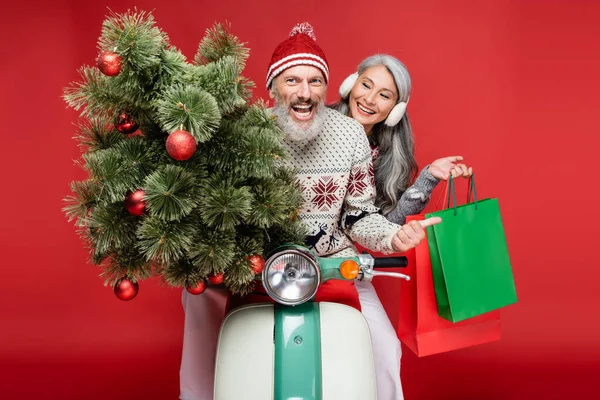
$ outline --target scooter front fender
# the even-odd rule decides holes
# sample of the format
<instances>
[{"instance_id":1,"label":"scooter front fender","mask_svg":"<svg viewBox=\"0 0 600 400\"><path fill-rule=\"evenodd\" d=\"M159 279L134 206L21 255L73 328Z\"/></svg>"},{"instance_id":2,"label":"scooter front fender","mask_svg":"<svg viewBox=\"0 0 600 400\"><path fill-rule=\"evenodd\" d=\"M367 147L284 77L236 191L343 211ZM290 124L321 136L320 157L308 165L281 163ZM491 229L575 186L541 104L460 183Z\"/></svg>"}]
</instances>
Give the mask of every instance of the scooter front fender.
<instances>
[{"instance_id":1,"label":"scooter front fender","mask_svg":"<svg viewBox=\"0 0 600 400\"><path fill-rule=\"evenodd\" d=\"M270 304L257 304L241 307L228 314L221 328L217 353L215 379L215 400L235 400L239 399L258 400L286 400L290 398L301 398L307 400L376 400L376 384L370 335L366 321L360 312L353 308L335 303L319 303L317 310L319 323L320 338L320 376L314 380L321 383L321 390L310 390L317 387L306 387L301 397L296 396L293 386L294 373L289 374L290 368L313 368L308 365L286 365L287 373L282 375L276 364L275 336L274 336L276 321L274 306ZM276 384L275 379L284 380ZM276 392L275 387L284 388ZM288 339L293 340L295 335Z\"/></svg>"}]
</instances>

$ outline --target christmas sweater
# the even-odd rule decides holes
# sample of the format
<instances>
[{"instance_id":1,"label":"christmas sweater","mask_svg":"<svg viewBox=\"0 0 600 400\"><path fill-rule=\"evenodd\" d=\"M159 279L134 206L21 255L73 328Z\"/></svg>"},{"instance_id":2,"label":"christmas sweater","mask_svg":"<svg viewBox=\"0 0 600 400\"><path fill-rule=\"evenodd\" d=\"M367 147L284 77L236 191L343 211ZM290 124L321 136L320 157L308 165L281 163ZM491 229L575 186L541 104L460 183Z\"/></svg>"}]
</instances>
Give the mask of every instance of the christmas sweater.
<instances>
[{"instance_id":1,"label":"christmas sweater","mask_svg":"<svg viewBox=\"0 0 600 400\"><path fill-rule=\"evenodd\" d=\"M370 146L363 127L358 122L332 109L326 109L327 115L322 130L315 139L303 141L284 140L284 146L291 157L286 161L296 170L296 175L302 190L303 204L298 216L299 220L305 224L309 233L305 244L321 256L350 256L356 254L355 242L368 249L388 254L393 252L392 239L400 226L387 220L375 205L375 186Z\"/></svg>"}]
</instances>

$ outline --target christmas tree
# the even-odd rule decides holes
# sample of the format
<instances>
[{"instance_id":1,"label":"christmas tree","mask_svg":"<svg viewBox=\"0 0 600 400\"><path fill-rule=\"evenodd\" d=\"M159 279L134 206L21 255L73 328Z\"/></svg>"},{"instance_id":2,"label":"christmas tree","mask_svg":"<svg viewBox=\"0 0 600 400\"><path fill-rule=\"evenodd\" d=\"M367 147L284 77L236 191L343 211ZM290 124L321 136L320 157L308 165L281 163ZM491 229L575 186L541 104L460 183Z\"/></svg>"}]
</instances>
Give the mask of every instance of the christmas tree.
<instances>
[{"instance_id":1,"label":"christmas tree","mask_svg":"<svg viewBox=\"0 0 600 400\"><path fill-rule=\"evenodd\" d=\"M65 89L64 98L70 107L81 112L76 136L83 153L77 162L88 174L88 179L72 182L64 210L69 220L74 220L80 234L90 251L92 263L101 266L105 284L113 286L119 298L128 299L137 295L137 281L158 274L169 286L184 287L192 293L202 293L207 278L214 283L223 282L234 293L245 293L264 264L263 256L268 249L284 242L302 243L305 232L295 218L301 199L293 173L282 165L286 155L281 145L283 134L262 102L250 105L252 82L241 76L249 51L230 31L229 25L218 23L206 31L192 63L170 43L168 36L157 26L151 13L134 10L122 14L110 13L104 21L98 44L99 54L96 66L83 66L79 71L80 80Z\"/></svg>"}]
</instances>

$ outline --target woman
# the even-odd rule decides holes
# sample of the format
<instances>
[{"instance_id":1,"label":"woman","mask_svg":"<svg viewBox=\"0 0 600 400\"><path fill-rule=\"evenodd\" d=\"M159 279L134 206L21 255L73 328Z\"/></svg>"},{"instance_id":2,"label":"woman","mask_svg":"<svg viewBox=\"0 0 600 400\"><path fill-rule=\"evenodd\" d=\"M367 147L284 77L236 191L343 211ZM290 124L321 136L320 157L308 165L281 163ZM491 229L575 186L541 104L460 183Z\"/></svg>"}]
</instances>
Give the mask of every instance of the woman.
<instances>
[{"instance_id":1,"label":"woman","mask_svg":"<svg viewBox=\"0 0 600 400\"><path fill-rule=\"evenodd\" d=\"M403 225L407 215L418 214L425 208L433 190L440 180L447 180L451 173L452 177L470 176L473 170L460 162L463 158L459 156L440 158L424 168L415 180L417 169L414 153L414 139L406 110L411 90L411 79L405 66L397 59L388 55L379 54L367 58L360 63L358 71L347 78L340 87L340 102L331 106L363 125L371 145L377 194L376 202L388 220ZM355 282L363 312L371 330L379 398L399 400L403 398L400 376L400 366L401 348L395 332L370 282Z\"/></svg>"},{"instance_id":2,"label":"woman","mask_svg":"<svg viewBox=\"0 0 600 400\"><path fill-rule=\"evenodd\" d=\"M358 71L347 78L340 87L341 100L332 107L356 120L363 125L372 148L377 194L377 203L389 221L403 224L407 215L418 214L424 209L434 188L440 180L447 180L450 174L455 177L472 175L472 169L459 162L464 159L459 156L440 158L424 168L418 178L414 180L417 170L414 152L414 141L408 116L406 112L411 90L411 79L405 66L399 60L389 55L379 54L367 58L360 63Z\"/></svg>"}]
</instances>

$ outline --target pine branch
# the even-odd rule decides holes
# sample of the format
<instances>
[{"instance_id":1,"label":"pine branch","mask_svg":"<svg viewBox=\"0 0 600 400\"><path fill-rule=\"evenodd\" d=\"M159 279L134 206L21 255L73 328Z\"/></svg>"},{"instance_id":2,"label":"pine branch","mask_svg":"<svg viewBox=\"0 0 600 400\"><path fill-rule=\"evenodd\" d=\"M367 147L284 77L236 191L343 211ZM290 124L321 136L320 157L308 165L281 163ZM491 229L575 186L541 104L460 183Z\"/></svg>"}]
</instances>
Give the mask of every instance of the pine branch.
<instances>
[{"instance_id":1,"label":"pine branch","mask_svg":"<svg viewBox=\"0 0 600 400\"><path fill-rule=\"evenodd\" d=\"M225 276L224 282L228 289L233 293L241 295L245 295L252 291L253 286L249 284L255 280L255 275L251 268L247 259L243 258L239 258L229 267Z\"/></svg>"},{"instance_id":2,"label":"pine branch","mask_svg":"<svg viewBox=\"0 0 600 400\"><path fill-rule=\"evenodd\" d=\"M65 213L69 222L77 218L76 226L84 226L84 221L96 203L100 188L97 182L89 180L84 181L73 181L70 186L74 196L69 195L63 200L67 205L61 210Z\"/></svg>"},{"instance_id":3,"label":"pine branch","mask_svg":"<svg viewBox=\"0 0 600 400\"><path fill-rule=\"evenodd\" d=\"M215 171L225 171L231 175L241 177L245 175L245 168L241 161L243 157L242 154L246 141L244 127L234 121L223 119L220 127L211 140L201 149L208 165L212 166Z\"/></svg>"},{"instance_id":4,"label":"pine branch","mask_svg":"<svg viewBox=\"0 0 600 400\"><path fill-rule=\"evenodd\" d=\"M210 139L214 131L218 128L221 117L217 102L213 96L199 88L190 85L184 86L177 86L169 87L157 103L157 117L160 122L163 129L168 132L172 132L182 127L190 132L198 142L204 142Z\"/></svg>"},{"instance_id":5,"label":"pine branch","mask_svg":"<svg viewBox=\"0 0 600 400\"><path fill-rule=\"evenodd\" d=\"M248 90L252 85L251 81L245 80L240 77L237 62L235 58L230 56L226 56L205 66L197 67L196 74L198 80L198 84L215 97L220 108L222 114L226 115L247 108Z\"/></svg>"},{"instance_id":6,"label":"pine branch","mask_svg":"<svg viewBox=\"0 0 600 400\"><path fill-rule=\"evenodd\" d=\"M155 169L159 151L164 150L157 148L157 144L147 146L146 139L139 137L132 137L120 142L112 148L104 150L98 150L92 153L84 154L85 167L89 172L91 177L101 185L102 190L97 193L98 201L112 203L122 201L128 191L133 191L141 187L148 174Z\"/></svg>"},{"instance_id":7,"label":"pine branch","mask_svg":"<svg viewBox=\"0 0 600 400\"><path fill-rule=\"evenodd\" d=\"M129 186L120 181L119 175L121 171L123 161L123 157L113 149L107 149L85 154L82 157L85 163L85 168L89 173L91 179L99 184L101 189L97 196L97 203L102 204L115 203L113 202L122 201Z\"/></svg>"},{"instance_id":8,"label":"pine branch","mask_svg":"<svg viewBox=\"0 0 600 400\"><path fill-rule=\"evenodd\" d=\"M247 126L271 130L278 131L281 138L283 138L283 133L278 126L277 123L276 117L269 111L268 106L262 99L258 99L247 111L241 120L241 122Z\"/></svg>"},{"instance_id":9,"label":"pine branch","mask_svg":"<svg viewBox=\"0 0 600 400\"><path fill-rule=\"evenodd\" d=\"M113 115L118 108L122 101L121 97L111 86L107 76L103 75L98 69L94 67L84 66L77 71L81 80L80 82L73 82L64 90L63 97L70 107L78 111L82 108L81 116L89 118L97 118L102 119Z\"/></svg>"},{"instance_id":10,"label":"pine branch","mask_svg":"<svg viewBox=\"0 0 600 400\"><path fill-rule=\"evenodd\" d=\"M278 130L272 130L257 128L246 128L247 135L246 146L242 151L243 156L241 161L244 165L247 176L258 178L267 178L272 177L279 162L283 158L287 157L287 154L281 145L280 139L278 136Z\"/></svg>"},{"instance_id":11,"label":"pine branch","mask_svg":"<svg viewBox=\"0 0 600 400\"><path fill-rule=\"evenodd\" d=\"M106 253L113 249L122 249L134 246L136 235L137 218L129 214L125 209L122 202L105 205L97 205L86 219L86 223L89 229L89 238L96 255L101 255Z\"/></svg>"},{"instance_id":12,"label":"pine branch","mask_svg":"<svg viewBox=\"0 0 600 400\"><path fill-rule=\"evenodd\" d=\"M98 42L98 47L101 52L107 50L117 52L123 59L124 68L122 73L126 74L131 71L138 72L158 66L161 60L161 52L169 43L169 37L157 27L151 13L127 10L124 14L118 14L111 11L109 15L103 22L101 36Z\"/></svg>"},{"instance_id":13,"label":"pine branch","mask_svg":"<svg viewBox=\"0 0 600 400\"><path fill-rule=\"evenodd\" d=\"M74 139L76 139L80 148L85 151L92 151L110 148L125 139L124 135L117 131L112 124L105 119L93 118L89 120L83 120L77 125L78 130Z\"/></svg>"},{"instance_id":14,"label":"pine branch","mask_svg":"<svg viewBox=\"0 0 600 400\"><path fill-rule=\"evenodd\" d=\"M145 198L147 203L147 207L151 215L165 221L178 221L191 213L193 209L197 206L200 200L199 192L194 175L180 167L173 165L168 165L163 168L149 175L144 182Z\"/></svg>"},{"instance_id":15,"label":"pine branch","mask_svg":"<svg viewBox=\"0 0 600 400\"><path fill-rule=\"evenodd\" d=\"M152 274L152 268L150 263L146 262L143 256L139 253L135 247L131 246L123 249L115 249L110 251L111 255L103 262L101 266L103 270L100 275L105 280L103 285L112 287L116 284L118 280L124 277L137 281L149 278Z\"/></svg>"},{"instance_id":16,"label":"pine branch","mask_svg":"<svg viewBox=\"0 0 600 400\"><path fill-rule=\"evenodd\" d=\"M170 263L161 268L161 273L168 285L175 287L182 287L193 286L202 280L206 278L206 276L201 274L197 268L186 258L182 258L174 262Z\"/></svg>"},{"instance_id":17,"label":"pine branch","mask_svg":"<svg viewBox=\"0 0 600 400\"><path fill-rule=\"evenodd\" d=\"M263 254L268 254L283 243L302 245L304 245L308 232L305 225L296 220L290 220L289 224L281 225L275 225L268 229Z\"/></svg>"},{"instance_id":18,"label":"pine branch","mask_svg":"<svg viewBox=\"0 0 600 400\"><path fill-rule=\"evenodd\" d=\"M252 195L248 187L236 187L233 182L220 174L215 174L202 189L203 202L199 207L203 222L210 228L221 230L232 230L237 225L243 222L249 215L251 211L252 201Z\"/></svg>"},{"instance_id":19,"label":"pine branch","mask_svg":"<svg viewBox=\"0 0 600 400\"><path fill-rule=\"evenodd\" d=\"M189 256L198 273L200 278L205 278L211 274L225 271L232 262L235 252L235 235L234 231L218 231L207 229L199 229L198 234L194 241L194 245L190 248Z\"/></svg>"},{"instance_id":20,"label":"pine branch","mask_svg":"<svg viewBox=\"0 0 600 400\"><path fill-rule=\"evenodd\" d=\"M297 192L281 182L276 181L274 182L262 182L255 185L253 190L254 198L252 211L248 219L249 223L253 224L261 228L267 228L274 225L287 223L295 211L300 207L302 199L296 195Z\"/></svg>"},{"instance_id":21,"label":"pine branch","mask_svg":"<svg viewBox=\"0 0 600 400\"><path fill-rule=\"evenodd\" d=\"M141 187L146 178L156 167L160 152L164 151L162 146L155 142L149 144L146 139L142 137L131 137L126 140L119 143L114 147L122 159L118 175L116 176L117 180L116 185L121 186L125 186L128 190L133 191Z\"/></svg>"},{"instance_id":22,"label":"pine branch","mask_svg":"<svg viewBox=\"0 0 600 400\"><path fill-rule=\"evenodd\" d=\"M179 50L173 47L171 47L164 50L161 54L161 60L160 67L157 73L155 85L157 91L162 92L171 86L178 84L184 84L185 82L184 78L187 70L192 66L186 62L186 58Z\"/></svg>"},{"instance_id":23,"label":"pine branch","mask_svg":"<svg viewBox=\"0 0 600 400\"><path fill-rule=\"evenodd\" d=\"M137 247L148 261L154 261L165 264L169 264L174 262L183 257L190 248L192 244L192 238L196 235L198 224L192 219L186 219L176 222L167 222L155 216L151 216L144 219L137 230Z\"/></svg>"},{"instance_id":24,"label":"pine branch","mask_svg":"<svg viewBox=\"0 0 600 400\"><path fill-rule=\"evenodd\" d=\"M206 33L200 44L196 55L194 59L195 63L199 65L204 65L218 60L226 56L232 56L237 60L238 70L240 73L245 66L245 62L249 54L249 50L245 47L245 43L240 42L236 36L230 33L231 27L229 23L216 23L213 27L206 30Z\"/></svg>"}]
</instances>

